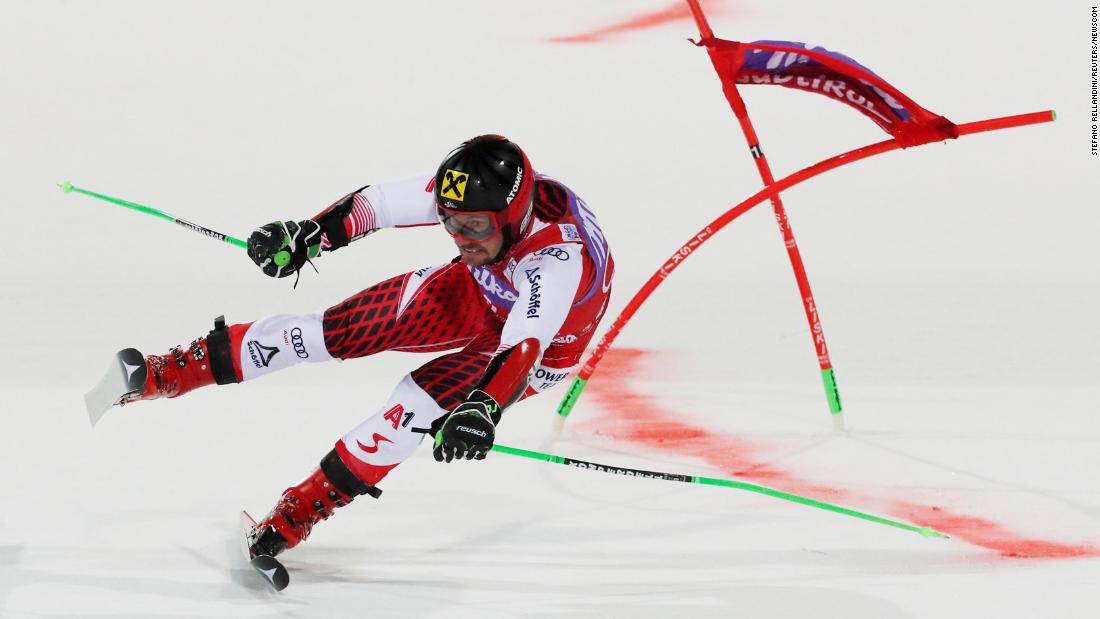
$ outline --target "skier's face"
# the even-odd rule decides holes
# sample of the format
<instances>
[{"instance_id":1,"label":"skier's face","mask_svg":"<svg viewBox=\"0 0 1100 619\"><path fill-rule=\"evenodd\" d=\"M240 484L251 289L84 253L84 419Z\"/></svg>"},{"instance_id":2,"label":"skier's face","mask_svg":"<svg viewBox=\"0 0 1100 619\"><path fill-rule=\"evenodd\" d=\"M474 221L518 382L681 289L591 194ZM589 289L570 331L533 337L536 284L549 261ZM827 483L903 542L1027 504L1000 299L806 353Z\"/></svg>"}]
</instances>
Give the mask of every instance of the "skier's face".
<instances>
[{"instance_id":1,"label":"skier's face","mask_svg":"<svg viewBox=\"0 0 1100 619\"><path fill-rule=\"evenodd\" d=\"M486 266L495 260L501 249L503 240L499 234L483 241L475 241L467 238L453 237L456 246L460 251L460 258L463 263L473 266Z\"/></svg>"},{"instance_id":2,"label":"skier's face","mask_svg":"<svg viewBox=\"0 0 1100 619\"><path fill-rule=\"evenodd\" d=\"M484 212L466 213L457 212L439 207L439 219L453 239L460 252L460 258L464 263L474 266L482 266L492 263L500 252L503 242L503 236L493 214Z\"/></svg>"}]
</instances>

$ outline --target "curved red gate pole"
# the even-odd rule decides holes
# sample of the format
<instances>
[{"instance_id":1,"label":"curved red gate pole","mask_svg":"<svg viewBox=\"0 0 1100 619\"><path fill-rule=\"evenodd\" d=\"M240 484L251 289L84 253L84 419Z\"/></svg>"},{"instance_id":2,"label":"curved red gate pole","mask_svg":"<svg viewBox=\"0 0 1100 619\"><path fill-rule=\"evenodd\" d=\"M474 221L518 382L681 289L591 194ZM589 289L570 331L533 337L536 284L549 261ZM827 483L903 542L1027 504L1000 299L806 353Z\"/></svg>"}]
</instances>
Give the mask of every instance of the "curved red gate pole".
<instances>
[{"instance_id":1,"label":"curved red gate pole","mask_svg":"<svg viewBox=\"0 0 1100 619\"><path fill-rule=\"evenodd\" d=\"M569 414L602 357L610 347L627 322L664 279L703 243L735 219L763 201L784 190L830 170L876 155L898 149L902 146L896 139L890 139L840 154L791 174L762 189L732 208L710 223L674 253L658 271L654 273L628 303L584 363L558 407L558 414L564 417ZM1050 110L972 122L957 126L958 136L1054 121L1055 113Z\"/></svg>"}]
</instances>

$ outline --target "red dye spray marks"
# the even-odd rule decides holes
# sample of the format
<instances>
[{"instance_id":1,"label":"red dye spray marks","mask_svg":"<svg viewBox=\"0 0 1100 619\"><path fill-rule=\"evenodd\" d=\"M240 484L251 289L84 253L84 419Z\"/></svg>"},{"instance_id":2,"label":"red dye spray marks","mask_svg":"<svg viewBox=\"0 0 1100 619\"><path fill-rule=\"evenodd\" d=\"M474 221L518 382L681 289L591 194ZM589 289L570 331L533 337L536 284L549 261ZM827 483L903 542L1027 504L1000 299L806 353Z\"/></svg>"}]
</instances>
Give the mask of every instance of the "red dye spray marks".
<instances>
[{"instance_id":1,"label":"red dye spray marks","mask_svg":"<svg viewBox=\"0 0 1100 619\"><path fill-rule=\"evenodd\" d=\"M828 502L845 502L851 506L863 505L921 526L930 526L959 540L998 552L1001 556L1015 558L1051 558L1100 557L1100 548L1089 544L1072 545L1023 537L990 520L954 513L941 507L898 501L884 502L881 497L869 497L799 479L795 474L767 463L762 454L768 448L760 443L711 432L679 420L691 418L687 413L666 410L652 398L632 389L631 378L639 374L639 367L651 352L635 349L610 349L602 360L599 370L603 377L588 384L587 390L602 407L611 413L611 418L588 424L597 434L643 444L652 449L698 458L729 475L784 491Z\"/></svg>"},{"instance_id":2,"label":"red dye spray marks","mask_svg":"<svg viewBox=\"0 0 1100 619\"><path fill-rule=\"evenodd\" d=\"M652 28L672 21L691 19L691 12L686 2L678 1L664 9L643 14L612 25L607 26L581 34L548 38L547 41L558 43L587 43L596 42L607 38L612 35L637 30Z\"/></svg>"},{"instance_id":3,"label":"red dye spray marks","mask_svg":"<svg viewBox=\"0 0 1100 619\"><path fill-rule=\"evenodd\" d=\"M1006 530L1003 526L986 519L953 513L941 507L927 506L905 502L897 502L892 505L890 514L922 526L928 526L975 545L998 551L1002 556L1017 558L1067 558L1100 556L1100 548L1086 544L1072 545L1034 539L1027 539Z\"/></svg>"},{"instance_id":4,"label":"red dye spray marks","mask_svg":"<svg viewBox=\"0 0 1100 619\"><path fill-rule=\"evenodd\" d=\"M842 490L821 486L797 478L785 471L768 464L760 454L763 446L736 437L716 434L681 421L691 416L666 411L653 399L630 389L629 376L637 373L637 368L648 352L634 349L610 349L601 362L600 370L606 380L594 380L587 388L594 399L613 412L614 417L596 424L593 429L600 435L641 443L658 450L696 457L729 475L763 484L769 487L829 502L842 498L847 494Z\"/></svg>"}]
</instances>

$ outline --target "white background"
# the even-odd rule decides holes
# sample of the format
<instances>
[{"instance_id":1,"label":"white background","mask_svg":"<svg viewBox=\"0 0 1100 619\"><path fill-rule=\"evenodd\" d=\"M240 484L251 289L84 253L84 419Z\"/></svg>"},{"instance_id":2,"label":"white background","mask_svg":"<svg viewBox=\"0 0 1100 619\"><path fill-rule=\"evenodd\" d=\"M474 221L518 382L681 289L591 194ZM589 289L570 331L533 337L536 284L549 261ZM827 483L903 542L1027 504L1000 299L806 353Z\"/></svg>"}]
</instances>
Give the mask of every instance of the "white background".
<instances>
[{"instance_id":1,"label":"white background","mask_svg":"<svg viewBox=\"0 0 1100 619\"><path fill-rule=\"evenodd\" d=\"M270 595L236 557L236 513L242 507L261 514L350 428L384 402L393 383L426 358L398 354L293 370L252 383L114 411L91 432L81 399L121 346L159 353L207 332L218 313L233 321L326 307L384 277L451 259L454 247L438 228L383 232L319 261L297 286L263 277L241 251L152 218L55 188L62 181L149 205L241 238L262 222L306 217L362 185L432 169L456 143L481 132L504 133L523 145L537 167L576 188L600 218L619 264L610 319L674 250L712 219L759 188L759 179L703 50L684 41L696 32L688 19L575 46L548 42L670 6L654 0L428 3L3 1L0 10L0 187L7 259L0 275L4 431L0 432L0 615L7 617L523 616L846 617L1093 616L1100 577L1098 558L1013 558L958 538L944 542L735 490L620 478L497 455L480 464L437 465L425 448L385 480L382 500L361 499L286 557L294 583L282 595ZM994 523L1008 536L1075 546L1095 556L1100 545L1100 354L1097 186L1100 159L1090 156L1089 3L925 2L916 5L744 1L708 4L716 34L735 40L780 39L818 43L858 59L924 106L957 122L1056 108L1059 121L887 154L814 179L784 194L830 343L850 431L833 433L791 269L767 204L748 213L703 247L658 290L620 337L619 346L650 351L636 374L595 374L691 426L722 436L793 478L847 490L862 510L906 499ZM622 465L719 477L734 476L705 459L614 436L617 410L585 396L561 434L553 433L555 392L513 408L497 434L501 443ZM743 89L763 146L778 176L886 136L864 116L822 97L767 86Z\"/></svg>"}]
</instances>

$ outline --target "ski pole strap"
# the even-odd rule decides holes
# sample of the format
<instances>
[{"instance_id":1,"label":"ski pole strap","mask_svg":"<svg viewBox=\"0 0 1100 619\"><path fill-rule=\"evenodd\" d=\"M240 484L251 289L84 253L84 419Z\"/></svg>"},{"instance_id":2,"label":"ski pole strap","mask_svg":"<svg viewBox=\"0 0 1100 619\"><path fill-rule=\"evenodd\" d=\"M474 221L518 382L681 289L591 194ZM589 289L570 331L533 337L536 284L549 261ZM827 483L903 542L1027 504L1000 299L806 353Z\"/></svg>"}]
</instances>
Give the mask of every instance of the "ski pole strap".
<instances>
[{"instance_id":1,"label":"ski pole strap","mask_svg":"<svg viewBox=\"0 0 1100 619\"><path fill-rule=\"evenodd\" d=\"M80 193L98 199L170 221L198 233L239 247L246 248L247 242L176 217L170 214L151 207L104 195L75 186L71 182L67 181L58 185L61 190L66 193Z\"/></svg>"},{"instance_id":2,"label":"ski pole strap","mask_svg":"<svg viewBox=\"0 0 1100 619\"><path fill-rule=\"evenodd\" d=\"M493 446L492 451L584 469L619 475L726 487L749 491L856 518L920 534L925 537L948 538L948 536L930 527L923 527L893 520L805 497L746 482L713 478L627 468L567 458L556 455L514 448L498 444Z\"/></svg>"}]
</instances>

